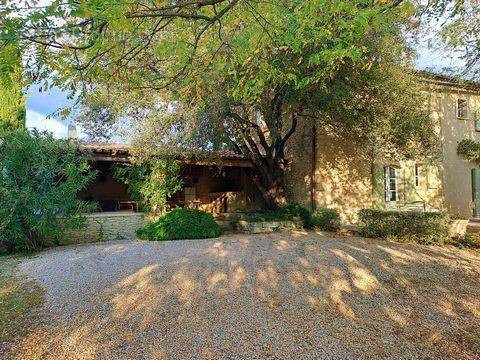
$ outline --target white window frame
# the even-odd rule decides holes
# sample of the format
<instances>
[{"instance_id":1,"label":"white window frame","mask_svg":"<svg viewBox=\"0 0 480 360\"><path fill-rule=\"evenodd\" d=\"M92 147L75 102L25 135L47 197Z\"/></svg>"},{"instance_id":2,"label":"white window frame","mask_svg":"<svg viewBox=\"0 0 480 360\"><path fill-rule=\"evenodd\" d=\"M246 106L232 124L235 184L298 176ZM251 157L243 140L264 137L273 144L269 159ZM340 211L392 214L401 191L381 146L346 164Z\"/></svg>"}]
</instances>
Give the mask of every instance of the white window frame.
<instances>
[{"instance_id":1,"label":"white window frame","mask_svg":"<svg viewBox=\"0 0 480 360\"><path fill-rule=\"evenodd\" d=\"M394 167L386 166L388 167L384 167L384 176L385 198L385 202L397 202L399 198L398 190L399 178L399 170ZM391 170L395 171L394 172L394 177L391 176ZM392 184L394 185L392 190Z\"/></svg>"},{"instance_id":2,"label":"white window frame","mask_svg":"<svg viewBox=\"0 0 480 360\"><path fill-rule=\"evenodd\" d=\"M458 98L456 102L456 115L458 119L468 119L468 100L465 98ZM460 102L464 102L465 104L465 114L460 114Z\"/></svg>"}]
</instances>

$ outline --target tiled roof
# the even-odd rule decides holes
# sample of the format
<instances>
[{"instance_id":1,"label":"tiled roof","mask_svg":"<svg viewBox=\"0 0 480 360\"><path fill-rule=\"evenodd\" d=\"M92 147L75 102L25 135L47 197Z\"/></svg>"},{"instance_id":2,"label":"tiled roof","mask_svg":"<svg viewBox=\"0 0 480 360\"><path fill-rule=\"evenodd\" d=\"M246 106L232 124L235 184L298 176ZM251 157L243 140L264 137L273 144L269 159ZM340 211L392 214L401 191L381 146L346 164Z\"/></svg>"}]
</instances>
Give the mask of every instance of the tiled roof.
<instances>
[{"instance_id":1,"label":"tiled roof","mask_svg":"<svg viewBox=\"0 0 480 360\"><path fill-rule=\"evenodd\" d=\"M130 145L126 144L111 143L81 142L80 147L86 150L92 151L94 154L117 155L130 156ZM208 150L201 151L193 149L174 149L171 151L180 152L183 154L188 154L189 150L192 154L192 157L196 157L197 154L201 156L203 154L207 156L224 159L236 159L243 160L246 158L241 154L236 153L233 151L228 150L214 151L206 151Z\"/></svg>"},{"instance_id":2,"label":"tiled roof","mask_svg":"<svg viewBox=\"0 0 480 360\"><path fill-rule=\"evenodd\" d=\"M417 72L418 76L425 81L436 83L440 85L453 86L461 88L479 90L480 92L480 83L476 81L465 79L458 77L446 75L428 71L422 70Z\"/></svg>"}]
</instances>

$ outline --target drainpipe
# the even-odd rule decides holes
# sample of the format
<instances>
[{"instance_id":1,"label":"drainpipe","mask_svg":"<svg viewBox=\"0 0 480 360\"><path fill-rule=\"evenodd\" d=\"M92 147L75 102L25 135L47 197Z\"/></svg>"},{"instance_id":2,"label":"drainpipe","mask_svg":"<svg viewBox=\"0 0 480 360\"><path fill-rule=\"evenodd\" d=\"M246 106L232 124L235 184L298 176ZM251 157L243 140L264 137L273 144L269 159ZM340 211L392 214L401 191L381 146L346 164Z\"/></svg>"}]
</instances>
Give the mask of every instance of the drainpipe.
<instances>
[{"instance_id":1,"label":"drainpipe","mask_svg":"<svg viewBox=\"0 0 480 360\"><path fill-rule=\"evenodd\" d=\"M311 144L311 149L312 153L311 160L311 203L312 211L314 211L315 210L317 206L316 201L316 166L317 158L316 153L317 133L317 129L315 124L312 125Z\"/></svg>"}]
</instances>

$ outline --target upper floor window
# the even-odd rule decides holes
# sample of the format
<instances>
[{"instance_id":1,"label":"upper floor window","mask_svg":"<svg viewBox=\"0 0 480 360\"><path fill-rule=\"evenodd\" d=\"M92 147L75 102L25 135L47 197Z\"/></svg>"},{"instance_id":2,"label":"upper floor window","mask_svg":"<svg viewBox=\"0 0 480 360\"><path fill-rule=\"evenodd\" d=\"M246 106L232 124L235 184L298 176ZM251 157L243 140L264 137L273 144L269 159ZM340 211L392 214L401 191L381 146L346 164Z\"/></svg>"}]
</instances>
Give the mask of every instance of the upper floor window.
<instances>
[{"instance_id":1,"label":"upper floor window","mask_svg":"<svg viewBox=\"0 0 480 360\"><path fill-rule=\"evenodd\" d=\"M457 118L461 119L465 119L468 118L468 103L466 99L460 99L457 99L457 105L456 109L457 113Z\"/></svg>"},{"instance_id":2,"label":"upper floor window","mask_svg":"<svg viewBox=\"0 0 480 360\"><path fill-rule=\"evenodd\" d=\"M385 197L385 201L390 202L398 200L398 177L399 173L397 169L393 167L384 167L384 175Z\"/></svg>"}]
</instances>

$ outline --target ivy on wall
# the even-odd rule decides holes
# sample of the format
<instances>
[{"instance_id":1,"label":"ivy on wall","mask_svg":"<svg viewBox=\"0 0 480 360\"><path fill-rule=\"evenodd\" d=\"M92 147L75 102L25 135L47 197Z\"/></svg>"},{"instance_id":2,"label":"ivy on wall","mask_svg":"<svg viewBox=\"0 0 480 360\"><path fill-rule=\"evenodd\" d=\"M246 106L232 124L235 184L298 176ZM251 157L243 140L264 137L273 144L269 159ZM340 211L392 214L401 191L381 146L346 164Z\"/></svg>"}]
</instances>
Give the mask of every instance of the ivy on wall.
<instances>
[{"instance_id":1,"label":"ivy on wall","mask_svg":"<svg viewBox=\"0 0 480 360\"><path fill-rule=\"evenodd\" d=\"M464 159L468 161L476 161L480 160L480 144L475 141L471 139L465 139L461 141L460 141L457 146L457 154Z\"/></svg>"}]
</instances>

